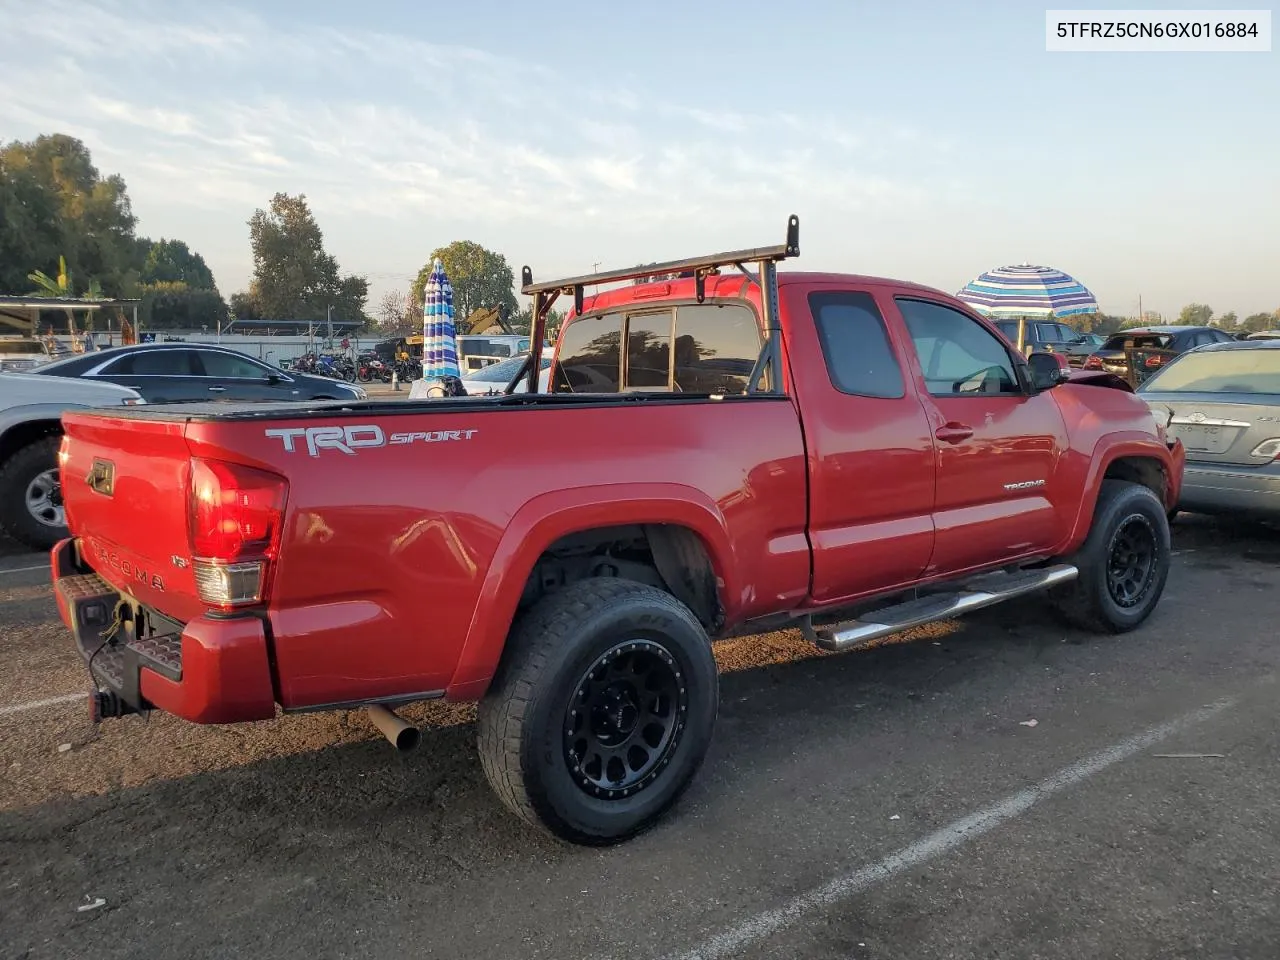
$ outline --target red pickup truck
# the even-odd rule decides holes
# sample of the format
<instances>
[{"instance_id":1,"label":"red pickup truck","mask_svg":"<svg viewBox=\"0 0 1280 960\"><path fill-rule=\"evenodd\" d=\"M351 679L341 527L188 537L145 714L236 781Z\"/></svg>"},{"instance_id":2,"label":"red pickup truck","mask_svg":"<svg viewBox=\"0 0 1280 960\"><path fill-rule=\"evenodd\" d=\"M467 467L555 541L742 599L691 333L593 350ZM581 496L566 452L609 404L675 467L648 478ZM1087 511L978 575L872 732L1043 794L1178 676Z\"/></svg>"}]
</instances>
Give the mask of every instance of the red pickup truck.
<instances>
[{"instance_id":1,"label":"red pickup truck","mask_svg":"<svg viewBox=\"0 0 1280 960\"><path fill-rule=\"evenodd\" d=\"M536 302L532 357L503 396L345 403L154 406L66 414L60 461L71 538L52 550L57 602L93 677L96 718L160 709L201 724L257 721L290 711L365 708L393 742L412 747L418 733L392 712L395 706L435 697L479 702L478 749L491 785L513 811L571 843L608 844L644 830L675 802L700 766L716 723L718 680L711 639L795 623L819 646L836 651L1037 590L1072 620L1101 631L1128 631L1147 619L1163 592L1171 555L1167 512L1178 500L1184 452L1126 384L1102 374L1073 381L1053 355L1022 357L992 325L950 296L916 284L848 275L778 272L777 263L798 254L798 221L790 220L786 243L536 285L526 267L524 289ZM557 344L548 392L514 393L520 375L535 379L547 310L561 293L575 301ZM631 283L588 296L584 288L667 274L681 279Z\"/></svg>"}]
</instances>

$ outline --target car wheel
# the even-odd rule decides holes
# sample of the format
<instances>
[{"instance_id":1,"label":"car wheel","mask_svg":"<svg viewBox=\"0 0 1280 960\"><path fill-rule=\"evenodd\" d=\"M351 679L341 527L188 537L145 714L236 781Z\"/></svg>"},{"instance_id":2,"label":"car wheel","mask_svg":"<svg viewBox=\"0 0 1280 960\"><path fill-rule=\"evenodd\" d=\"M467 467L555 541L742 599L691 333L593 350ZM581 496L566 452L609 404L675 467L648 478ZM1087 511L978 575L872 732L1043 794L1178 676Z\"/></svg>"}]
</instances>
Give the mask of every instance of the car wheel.
<instances>
[{"instance_id":1,"label":"car wheel","mask_svg":"<svg viewBox=\"0 0 1280 960\"><path fill-rule=\"evenodd\" d=\"M1088 538L1072 560L1079 570L1078 578L1055 593L1056 605L1068 620L1086 629L1106 633L1122 633L1135 629L1149 617L1162 596L1171 563L1171 543L1167 510L1153 491L1142 485L1116 480L1105 480L1102 485Z\"/></svg>"},{"instance_id":2,"label":"car wheel","mask_svg":"<svg viewBox=\"0 0 1280 960\"><path fill-rule=\"evenodd\" d=\"M36 550L47 550L69 535L63 506L57 456L61 440L59 434L41 438L14 452L0 468L0 526L12 538Z\"/></svg>"},{"instance_id":3,"label":"car wheel","mask_svg":"<svg viewBox=\"0 0 1280 960\"><path fill-rule=\"evenodd\" d=\"M690 610L663 590L611 577L575 582L538 603L514 628L498 672L479 708L477 730L479 752L488 781L506 806L522 818L570 844L605 845L628 839L654 824L680 797L699 768L710 742L718 710L718 675L708 636Z\"/></svg>"}]
</instances>

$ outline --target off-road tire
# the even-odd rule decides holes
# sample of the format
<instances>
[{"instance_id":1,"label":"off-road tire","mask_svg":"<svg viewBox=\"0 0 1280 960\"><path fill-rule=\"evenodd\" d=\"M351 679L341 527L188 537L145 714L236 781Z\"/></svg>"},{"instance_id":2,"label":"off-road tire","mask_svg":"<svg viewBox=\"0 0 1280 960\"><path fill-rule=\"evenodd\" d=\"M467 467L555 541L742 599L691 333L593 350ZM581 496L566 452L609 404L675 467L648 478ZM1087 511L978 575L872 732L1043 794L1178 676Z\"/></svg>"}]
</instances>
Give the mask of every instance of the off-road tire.
<instances>
[{"instance_id":1,"label":"off-road tire","mask_svg":"<svg viewBox=\"0 0 1280 960\"><path fill-rule=\"evenodd\" d=\"M514 627L494 681L478 708L477 747L487 779L504 804L524 820L569 843L600 846L621 842L649 828L670 809L694 778L710 743L718 711L718 673L706 632L690 610L667 593L647 585L615 578L594 578L576 582L537 603ZM644 656L678 687L671 688L677 711L662 757L639 787L608 799L586 781L586 764L575 774L571 757L570 714L600 660L621 646L613 667L602 666L599 674L607 680L611 668L641 669Z\"/></svg>"},{"instance_id":2,"label":"off-road tire","mask_svg":"<svg viewBox=\"0 0 1280 960\"><path fill-rule=\"evenodd\" d=\"M1134 630L1147 619L1158 604L1165 586L1171 561L1171 545L1168 514L1164 505L1153 491L1142 485L1120 480L1105 480L1102 484L1088 537L1079 551L1067 560L1077 566L1080 576L1052 593L1055 605L1065 618L1075 625L1094 632L1117 634ZM1152 564L1149 574L1143 574L1136 597L1127 605L1118 600L1112 584L1112 561L1118 548L1124 552L1121 540L1127 535L1149 542Z\"/></svg>"},{"instance_id":3,"label":"off-road tire","mask_svg":"<svg viewBox=\"0 0 1280 960\"><path fill-rule=\"evenodd\" d=\"M42 523L31 514L26 503L26 494L29 484L42 473L58 465L57 457L61 439L59 434L40 438L15 451L0 466L0 528L13 539L35 550L45 551L69 535L66 526L56 527Z\"/></svg>"}]
</instances>

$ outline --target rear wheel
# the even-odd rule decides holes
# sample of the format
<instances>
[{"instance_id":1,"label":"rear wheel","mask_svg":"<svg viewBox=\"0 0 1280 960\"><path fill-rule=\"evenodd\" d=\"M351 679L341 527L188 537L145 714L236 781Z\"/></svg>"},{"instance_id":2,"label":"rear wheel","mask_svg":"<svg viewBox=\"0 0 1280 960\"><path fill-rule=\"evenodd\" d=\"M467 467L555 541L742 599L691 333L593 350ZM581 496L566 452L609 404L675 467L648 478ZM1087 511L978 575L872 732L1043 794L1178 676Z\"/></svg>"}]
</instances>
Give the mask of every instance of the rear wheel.
<instances>
[{"instance_id":1,"label":"rear wheel","mask_svg":"<svg viewBox=\"0 0 1280 960\"><path fill-rule=\"evenodd\" d=\"M1161 598L1169 572L1171 549L1168 514L1160 499L1146 486L1118 480L1103 481L1088 538L1072 560L1079 570L1078 578L1055 595L1056 604L1067 619L1079 626L1099 632L1120 633L1135 629L1149 617Z\"/></svg>"},{"instance_id":2,"label":"rear wheel","mask_svg":"<svg viewBox=\"0 0 1280 960\"><path fill-rule=\"evenodd\" d=\"M59 435L41 438L14 452L0 468L0 526L12 538L36 550L47 550L68 535L63 505L57 457L61 439Z\"/></svg>"},{"instance_id":3,"label":"rear wheel","mask_svg":"<svg viewBox=\"0 0 1280 960\"><path fill-rule=\"evenodd\" d=\"M717 714L718 676L708 636L690 610L670 595L646 585L611 577L576 582L537 604L513 631L498 674L479 708L477 731L480 757L489 782L506 806L525 820L567 842L602 846L630 838L655 823L687 788L706 754Z\"/></svg>"}]
</instances>

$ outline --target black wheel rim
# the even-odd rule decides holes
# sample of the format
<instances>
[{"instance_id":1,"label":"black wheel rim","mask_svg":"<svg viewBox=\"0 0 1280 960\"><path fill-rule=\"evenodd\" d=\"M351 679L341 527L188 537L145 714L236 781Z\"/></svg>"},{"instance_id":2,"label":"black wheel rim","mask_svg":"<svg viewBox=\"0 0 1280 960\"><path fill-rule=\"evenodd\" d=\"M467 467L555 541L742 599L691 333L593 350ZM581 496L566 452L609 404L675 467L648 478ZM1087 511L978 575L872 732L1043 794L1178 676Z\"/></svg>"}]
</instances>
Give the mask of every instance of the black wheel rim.
<instances>
[{"instance_id":1,"label":"black wheel rim","mask_svg":"<svg viewBox=\"0 0 1280 960\"><path fill-rule=\"evenodd\" d=\"M575 684L565 714L564 754L575 783L588 795L605 800L618 800L631 797L653 785L670 762L683 732L687 709L687 682L679 662L662 644L652 640L636 639L617 644L596 659Z\"/></svg>"},{"instance_id":2,"label":"black wheel rim","mask_svg":"<svg viewBox=\"0 0 1280 960\"><path fill-rule=\"evenodd\" d=\"M1132 514L1124 519L1117 527L1111 538L1107 556L1107 584L1110 597L1118 605L1124 608L1131 608L1141 603L1146 596L1155 578L1159 548L1154 528L1148 518L1140 514Z\"/></svg>"}]
</instances>

